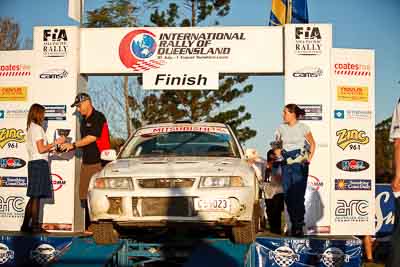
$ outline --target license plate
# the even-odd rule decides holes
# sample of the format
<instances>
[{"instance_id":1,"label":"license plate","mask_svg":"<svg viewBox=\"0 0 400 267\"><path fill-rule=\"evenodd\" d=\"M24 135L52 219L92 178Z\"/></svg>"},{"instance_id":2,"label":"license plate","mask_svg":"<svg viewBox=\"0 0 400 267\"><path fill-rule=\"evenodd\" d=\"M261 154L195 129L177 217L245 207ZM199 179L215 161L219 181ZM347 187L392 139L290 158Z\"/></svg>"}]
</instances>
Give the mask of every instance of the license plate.
<instances>
[{"instance_id":1,"label":"license plate","mask_svg":"<svg viewBox=\"0 0 400 267\"><path fill-rule=\"evenodd\" d=\"M195 205L195 209L198 210L203 210L230 211L230 201L227 199L195 199L194 203Z\"/></svg>"}]
</instances>

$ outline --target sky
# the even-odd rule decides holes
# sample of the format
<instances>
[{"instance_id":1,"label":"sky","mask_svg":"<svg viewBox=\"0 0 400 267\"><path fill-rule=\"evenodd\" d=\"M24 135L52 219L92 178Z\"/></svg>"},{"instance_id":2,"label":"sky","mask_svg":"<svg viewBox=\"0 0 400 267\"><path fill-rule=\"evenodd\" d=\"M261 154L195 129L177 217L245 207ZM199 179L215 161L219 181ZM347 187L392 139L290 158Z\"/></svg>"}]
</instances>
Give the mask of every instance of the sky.
<instances>
[{"instance_id":1,"label":"sky","mask_svg":"<svg viewBox=\"0 0 400 267\"><path fill-rule=\"evenodd\" d=\"M375 99L376 123L391 116L395 104L400 95L400 0L331 0L327 1L315 0L309 0L308 5L310 23L328 23L333 25L333 48L359 48L375 50L375 68L376 72L375 93ZM256 148L263 156L275 130L281 122L281 113L284 102L284 87L283 76L253 76L247 80L254 86L253 92L240 99L237 103L244 104L252 115L252 119L246 124L257 131L257 136L246 143L246 147ZM32 39L33 26L58 25L76 25L78 24L67 16L67 0L0 0L0 17L12 17L20 25L22 39L28 38ZM218 19L221 26L265 26L268 22L271 6L271 0L231 0L231 9L229 15ZM107 0L85 0L85 11L101 7ZM101 78L91 77L89 81L89 89L97 81L102 82ZM148 14L143 14L142 22L148 22Z\"/></svg>"}]
</instances>

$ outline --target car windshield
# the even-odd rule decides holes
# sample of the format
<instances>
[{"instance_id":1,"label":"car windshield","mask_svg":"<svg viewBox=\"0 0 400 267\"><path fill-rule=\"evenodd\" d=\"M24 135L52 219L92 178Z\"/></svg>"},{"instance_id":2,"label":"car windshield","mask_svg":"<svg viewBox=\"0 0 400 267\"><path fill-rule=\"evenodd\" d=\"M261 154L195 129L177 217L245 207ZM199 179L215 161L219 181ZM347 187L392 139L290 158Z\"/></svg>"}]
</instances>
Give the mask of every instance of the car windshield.
<instances>
[{"instance_id":1,"label":"car windshield","mask_svg":"<svg viewBox=\"0 0 400 267\"><path fill-rule=\"evenodd\" d=\"M135 135L124 148L120 155L120 158L160 157L169 156L186 156L229 157L240 157L239 151L234 139L232 137L227 129L223 128L223 132L182 131L160 132L139 131Z\"/></svg>"}]
</instances>

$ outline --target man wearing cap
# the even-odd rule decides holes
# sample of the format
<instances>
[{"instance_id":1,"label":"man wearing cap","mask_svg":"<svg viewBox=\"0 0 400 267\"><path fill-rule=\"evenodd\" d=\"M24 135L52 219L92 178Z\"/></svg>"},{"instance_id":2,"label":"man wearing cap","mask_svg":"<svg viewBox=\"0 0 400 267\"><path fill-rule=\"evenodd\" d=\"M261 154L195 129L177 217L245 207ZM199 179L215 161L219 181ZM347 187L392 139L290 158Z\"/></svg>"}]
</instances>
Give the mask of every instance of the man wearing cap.
<instances>
[{"instance_id":1,"label":"man wearing cap","mask_svg":"<svg viewBox=\"0 0 400 267\"><path fill-rule=\"evenodd\" d=\"M400 99L399 99L393 113L390 134L390 141L394 141L394 165L395 173L394 177L392 181L392 188L395 198L395 216L394 229L392 235L392 250L388 262L386 266L391 267L395 267L400 266L400 220L400 158Z\"/></svg>"},{"instance_id":2,"label":"man wearing cap","mask_svg":"<svg viewBox=\"0 0 400 267\"><path fill-rule=\"evenodd\" d=\"M76 97L74 102L70 107L75 107L82 117L82 120L80 126L81 139L77 140L71 144L65 142L61 147L61 151L70 151L79 148L83 150L82 159L82 163L80 172L79 191L79 195L82 205L85 210L85 229L87 230L90 224L90 219L87 204L87 194L89 183L91 176L102 169L102 162L100 158L101 151L110 148L109 132L106 118L105 118L104 114L94 109L89 95L85 93L79 93Z\"/></svg>"}]
</instances>

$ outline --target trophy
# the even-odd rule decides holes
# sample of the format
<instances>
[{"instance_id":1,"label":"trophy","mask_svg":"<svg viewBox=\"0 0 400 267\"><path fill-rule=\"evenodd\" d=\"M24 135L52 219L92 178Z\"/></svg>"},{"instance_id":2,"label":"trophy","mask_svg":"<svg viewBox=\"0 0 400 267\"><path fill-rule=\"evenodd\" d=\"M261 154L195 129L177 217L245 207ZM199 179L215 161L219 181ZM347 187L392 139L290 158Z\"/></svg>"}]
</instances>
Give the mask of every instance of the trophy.
<instances>
[{"instance_id":1,"label":"trophy","mask_svg":"<svg viewBox=\"0 0 400 267\"><path fill-rule=\"evenodd\" d=\"M70 138L68 138L69 132L70 134L71 129L56 129L56 133L55 138L56 139L59 137L64 136L66 141L66 142L70 142ZM65 151L62 151L60 145L58 144L56 144L56 149L55 149L57 153L61 153Z\"/></svg>"}]
</instances>

